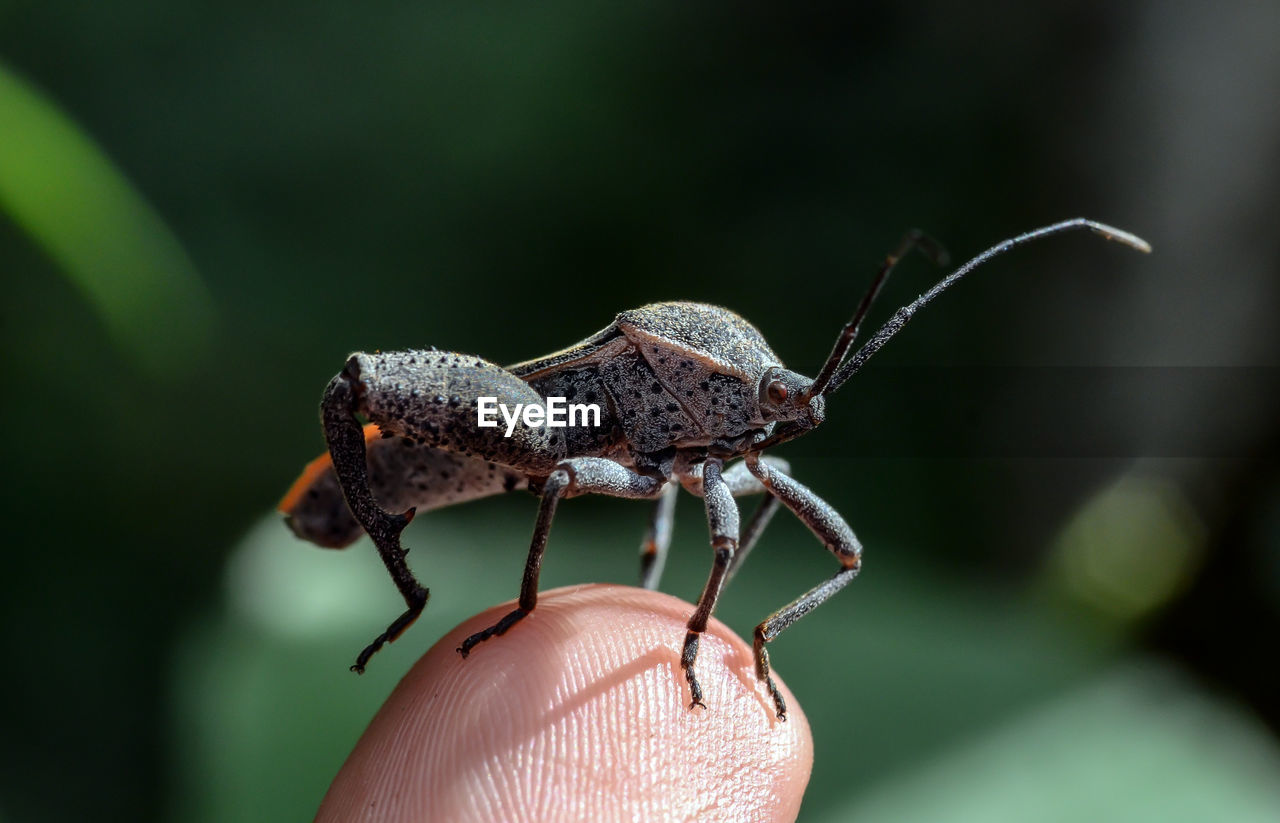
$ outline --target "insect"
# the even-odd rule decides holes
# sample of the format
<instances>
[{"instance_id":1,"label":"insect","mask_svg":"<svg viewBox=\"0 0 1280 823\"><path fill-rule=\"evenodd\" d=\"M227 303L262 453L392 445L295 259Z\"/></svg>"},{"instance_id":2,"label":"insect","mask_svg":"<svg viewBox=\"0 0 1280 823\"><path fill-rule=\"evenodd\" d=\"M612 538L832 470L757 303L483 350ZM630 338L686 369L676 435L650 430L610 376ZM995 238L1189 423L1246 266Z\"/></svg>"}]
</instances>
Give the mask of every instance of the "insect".
<instances>
[{"instance_id":1,"label":"insect","mask_svg":"<svg viewBox=\"0 0 1280 823\"><path fill-rule=\"evenodd\" d=\"M754 629L755 672L770 693L778 718L786 718L786 704L771 676L767 643L848 584L860 572L862 547L847 523L828 503L792 477L787 463L763 452L816 428L825 418L825 402L927 304L983 263L1031 240L1083 228L1147 253L1149 244L1130 233L1080 217L1044 227L1001 242L964 264L896 313L850 356L865 316L899 259L915 248L945 265L943 250L919 232L910 232L886 259L814 379L786 369L756 328L728 309L690 302L660 303L621 313L603 330L557 353L504 368L476 356L430 349L353 355L324 391L320 410L328 453L309 464L279 506L296 535L326 547L341 547L368 533L408 608L362 651L351 668L360 673L383 644L395 640L421 614L429 595L408 567L399 536L417 511L524 488L541 498L516 608L495 624L465 639L457 650L464 658L482 643L511 629L536 608L540 567L556 508L562 499L592 493L656 501L641 552L641 585L656 588L669 544L676 494L681 486L704 501L714 555L711 573L687 625L681 660L693 706L705 706L695 667L699 643L723 586L750 553L780 503L796 515L840 562L836 574L772 614ZM600 425L543 426L519 415L498 426L480 426L481 398L513 408L544 408L552 397L602 406ZM735 497L763 494L763 501L742 529Z\"/></svg>"}]
</instances>

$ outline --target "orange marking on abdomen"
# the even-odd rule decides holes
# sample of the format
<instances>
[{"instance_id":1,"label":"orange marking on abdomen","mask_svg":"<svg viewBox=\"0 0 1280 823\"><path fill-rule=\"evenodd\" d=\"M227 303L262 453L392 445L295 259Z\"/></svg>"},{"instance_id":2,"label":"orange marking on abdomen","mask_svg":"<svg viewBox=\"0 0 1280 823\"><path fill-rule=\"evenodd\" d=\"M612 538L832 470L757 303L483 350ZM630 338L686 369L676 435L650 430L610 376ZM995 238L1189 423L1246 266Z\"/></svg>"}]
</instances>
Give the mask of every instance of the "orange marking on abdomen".
<instances>
[{"instance_id":1,"label":"orange marking on abdomen","mask_svg":"<svg viewBox=\"0 0 1280 823\"><path fill-rule=\"evenodd\" d=\"M326 452L308 463L276 507L278 511L285 514L290 514L299 503L306 492L323 474L331 468L332 462L330 454ZM363 432L366 445L372 441L379 438L381 433L376 424L370 423L364 426Z\"/></svg>"}]
</instances>

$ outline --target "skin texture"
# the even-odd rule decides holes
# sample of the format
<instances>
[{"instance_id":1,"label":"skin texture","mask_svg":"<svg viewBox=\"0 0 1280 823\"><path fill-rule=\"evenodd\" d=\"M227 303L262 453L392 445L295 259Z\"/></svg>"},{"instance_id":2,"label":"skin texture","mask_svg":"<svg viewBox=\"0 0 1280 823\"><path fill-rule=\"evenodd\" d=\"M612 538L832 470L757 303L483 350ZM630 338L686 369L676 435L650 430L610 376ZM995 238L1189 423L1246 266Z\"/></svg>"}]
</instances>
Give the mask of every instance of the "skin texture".
<instances>
[{"instance_id":1,"label":"skin texture","mask_svg":"<svg viewBox=\"0 0 1280 823\"><path fill-rule=\"evenodd\" d=\"M812 765L812 740L808 722L794 697L779 680L791 710L786 721L777 721L769 694L755 678L751 647L714 619L701 641L698 670L708 708L688 709L688 690L680 665L681 645L692 606L662 593L611 585L588 585L542 592L536 610L507 635L480 644L465 661L454 651L464 637L495 622L512 604L499 605L458 625L419 660L381 708L330 787L316 819L323 821L578 821L682 820L789 821L796 819Z\"/></svg>"}]
</instances>

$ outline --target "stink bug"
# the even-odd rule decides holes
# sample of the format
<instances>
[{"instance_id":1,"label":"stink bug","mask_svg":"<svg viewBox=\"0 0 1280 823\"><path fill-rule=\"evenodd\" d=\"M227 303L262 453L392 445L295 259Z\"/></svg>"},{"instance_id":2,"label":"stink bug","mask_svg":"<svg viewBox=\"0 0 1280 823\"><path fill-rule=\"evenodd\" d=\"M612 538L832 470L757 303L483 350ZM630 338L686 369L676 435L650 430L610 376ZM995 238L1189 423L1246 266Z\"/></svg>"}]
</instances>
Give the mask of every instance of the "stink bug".
<instances>
[{"instance_id":1,"label":"stink bug","mask_svg":"<svg viewBox=\"0 0 1280 823\"><path fill-rule=\"evenodd\" d=\"M772 614L754 630L755 671L772 696L778 717L785 717L786 705L771 677L766 643L848 584L859 573L862 548L849 526L831 506L790 476L788 463L762 453L822 424L826 399L851 377L924 306L984 262L1032 239L1083 228L1145 252L1150 247L1135 235L1089 220L1075 218L1004 240L963 265L903 308L849 356L865 316L899 258L916 248L943 264L943 250L918 232L909 233L885 261L814 379L786 369L756 328L726 308L687 302L658 303L622 313L603 330L559 352L504 368L476 356L433 350L354 354L322 394L321 415L329 452L308 466L279 505L295 534L322 546L343 547L368 532L407 605L407 610L359 654L352 669L359 673L384 643L395 640L421 613L429 595L407 566L399 535L417 511L523 488L542 498L516 608L492 626L467 638L457 650L465 658L479 643L506 632L536 608L540 565L557 505L562 498L591 493L657 501L642 549L641 583L656 588L669 542L674 503L679 486L704 500L714 554L712 571L687 626L681 663L690 688L692 706L705 705L695 671L698 644L722 588L753 547L780 503L796 514L840 563L835 575ZM585 418L558 428L545 425L552 397L605 409L593 426ZM734 497L762 494L764 501L743 530ZM499 425L486 424L483 412L494 405L525 410ZM362 428L357 413L371 421Z\"/></svg>"}]
</instances>

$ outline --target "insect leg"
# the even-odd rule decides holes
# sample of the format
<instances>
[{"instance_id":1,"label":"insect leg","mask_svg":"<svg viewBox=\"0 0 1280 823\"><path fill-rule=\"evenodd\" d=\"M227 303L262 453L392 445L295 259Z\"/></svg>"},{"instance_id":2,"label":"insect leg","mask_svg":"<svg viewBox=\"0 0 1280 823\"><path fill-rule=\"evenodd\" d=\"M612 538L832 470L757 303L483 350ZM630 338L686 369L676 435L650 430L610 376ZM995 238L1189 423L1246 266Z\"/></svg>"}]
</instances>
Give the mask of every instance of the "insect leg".
<instances>
[{"instance_id":1,"label":"insect leg","mask_svg":"<svg viewBox=\"0 0 1280 823\"><path fill-rule=\"evenodd\" d=\"M400 543L400 534L415 514L412 508L401 514L388 514L376 504L369 486L364 431L355 416L357 400L350 376L345 370L333 379L326 390L321 405L324 430L334 468L348 504L356 519L371 537L383 561L408 608L359 654L352 670L361 674L370 657L386 643L394 640L421 614L430 592L419 584L405 562L405 552Z\"/></svg>"},{"instance_id":2,"label":"insect leg","mask_svg":"<svg viewBox=\"0 0 1280 823\"><path fill-rule=\"evenodd\" d=\"M767 489L764 485L749 469L745 462L738 462L723 470L721 475L725 483L734 497L739 497L767 493ZM786 474L790 474L790 465L787 460L770 456L762 456L760 460Z\"/></svg>"},{"instance_id":3,"label":"insect leg","mask_svg":"<svg viewBox=\"0 0 1280 823\"><path fill-rule=\"evenodd\" d=\"M688 622L681 663L692 694L690 707L705 706L702 699L703 695L694 670L698 650L700 635L705 631L739 542L739 513L731 492L722 475L720 460L708 459L703 465L703 494L715 557L712 569L694 613Z\"/></svg>"},{"instance_id":4,"label":"insect leg","mask_svg":"<svg viewBox=\"0 0 1280 823\"><path fill-rule=\"evenodd\" d=\"M778 507L778 501L770 495L756 477L740 461L722 472L722 476L733 497L765 493L766 498L757 509L741 537L741 543L726 574L725 581L726 585L757 541ZM662 572L670 542L674 507L679 488L672 483L654 507L649 528L641 547L641 586L647 589L656 589ZM764 457L765 461L776 466L785 473L789 471L789 464L780 458ZM703 494L700 473L689 485L694 493Z\"/></svg>"},{"instance_id":5,"label":"insect leg","mask_svg":"<svg viewBox=\"0 0 1280 823\"><path fill-rule=\"evenodd\" d=\"M778 508L779 502L749 470L745 463L739 462L724 471L722 476L735 497L753 494L765 494L764 499L751 517L741 535L739 548L735 553L725 577L725 586L730 582L756 544ZM790 465L785 459L764 456L762 460L785 474L789 473Z\"/></svg>"},{"instance_id":6,"label":"insect leg","mask_svg":"<svg viewBox=\"0 0 1280 823\"><path fill-rule=\"evenodd\" d=\"M788 627L843 588L857 576L861 566L861 545L846 522L832 507L807 488L779 470L758 459L758 455L750 454L746 458L747 466L770 492L792 511L824 544L840 561L842 568L829 580L815 587L771 615L756 628L753 642L757 676L765 682L774 700L778 718L786 718L786 704L771 676L767 644Z\"/></svg>"},{"instance_id":7,"label":"insect leg","mask_svg":"<svg viewBox=\"0 0 1280 823\"><path fill-rule=\"evenodd\" d=\"M411 438L420 446L442 449L478 461L488 461L527 475L543 476L557 464L564 440L541 427L515 425L509 438L497 427L480 427L477 412L480 397L492 396L499 402L541 403L542 398L522 380L498 366L474 356L446 352L406 351L353 355L330 384L321 402L322 417L333 466L351 513L372 538L387 569L408 605L407 610L358 655L353 670L360 672L380 647L398 637L420 614L428 597L427 589L419 585L406 564L399 536L415 512L414 508L392 516L378 506L369 484L365 436L354 414L363 413L386 435Z\"/></svg>"},{"instance_id":8,"label":"insect leg","mask_svg":"<svg viewBox=\"0 0 1280 823\"><path fill-rule=\"evenodd\" d=\"M476 645L494 636L501 635L536 608L540 568L554 514L561 498L593 493L633 499L653 498L661 493L666 481L638 474L610 460L599 458L577 458L560 462L544 484L542 497L520 590L518 606L495 624L466 638L457 651L465 658Z\"/></svg>"},{"instance_id":9,"label":"insect leg","mask_svg":"<svg viewBox=\"0 0 1280 823\"><path fill-rule=\"evenodd\" d=\"M657 589L671 541L674 511L679 488L679 484L669 483L653 508L649 527L641 546L641 568L640 581L643 588L651 590Z\"/></svg>"}]
</instances>

